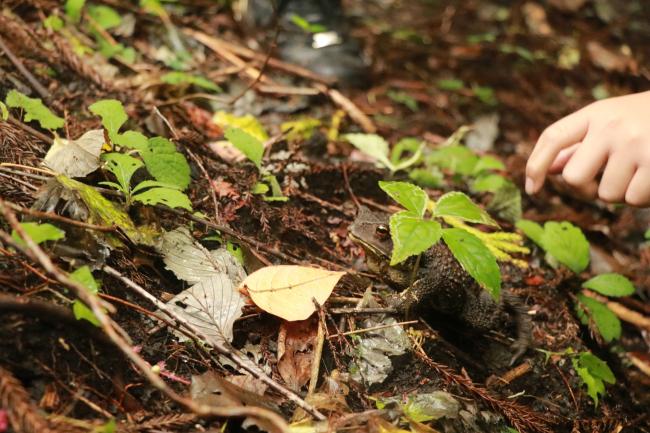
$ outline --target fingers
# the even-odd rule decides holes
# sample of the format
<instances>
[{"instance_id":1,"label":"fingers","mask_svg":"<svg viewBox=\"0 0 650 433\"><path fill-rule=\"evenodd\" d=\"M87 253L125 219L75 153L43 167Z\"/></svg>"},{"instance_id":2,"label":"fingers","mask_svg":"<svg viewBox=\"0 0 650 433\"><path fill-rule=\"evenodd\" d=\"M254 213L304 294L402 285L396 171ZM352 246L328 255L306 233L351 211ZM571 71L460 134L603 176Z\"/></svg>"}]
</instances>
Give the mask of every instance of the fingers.
<instances>
[{"instance_id":1,"label":"fingers","mask_svg":"<svg viewBox=\"0 0 650 433\"><path fill-rule=\"evenodd\" d=\"M595 133L588 133L564 167L562 174L564 181L574 189L586 193L591 189L590 185L605 164L608 158L611 144L610 135L600 131Z\"/></svg>"},{"instance_id":2,"label":"fingers","mask_svg":"<svg viewBox=\"0 0 650 433\"><path fill-rule=\"evenodd\" d=\"M601 200L611 203L620 203L624 201L628 187L636 171L636 161L623 152L617 152L611 155L601 179L598 191L598 195Z\"/></svg>"},{"instance_id":3,"label":"fingers","mask_svg":"<svg viewBox=\"0 0 650 433\"><path fill-rule=\"evenodd\" d=\"M587 133L589 125L589 121L588 114L585 108L574 113L554 123L545 130L540 137L528 161L526 172L526 193L532 194L538 191L543 184L548 170L560 151L583 140Z\"/></svg>"},{"instance_id":4,"label":"fingers","mask_svg":"<svg viewBox=\"0 0 650 433\"><path fill-rule=\"evenodd\" d=\"M578 143L566 148L561 150L551 165L549 169L549 174L557 174L561 172L569 160L577 149L580 143Z\"/></svg>"},{"instance_id":5,"label":"fingers","mask_svg":"<svg viewBox=\"0 0 650 433\"><path fill-rule=\"evenodd\" d=\"M625 201L632 206L650 206L650 168L646 167L642 167L637 170L629 184L625 197Z\"/></svg>"}]
</instances>

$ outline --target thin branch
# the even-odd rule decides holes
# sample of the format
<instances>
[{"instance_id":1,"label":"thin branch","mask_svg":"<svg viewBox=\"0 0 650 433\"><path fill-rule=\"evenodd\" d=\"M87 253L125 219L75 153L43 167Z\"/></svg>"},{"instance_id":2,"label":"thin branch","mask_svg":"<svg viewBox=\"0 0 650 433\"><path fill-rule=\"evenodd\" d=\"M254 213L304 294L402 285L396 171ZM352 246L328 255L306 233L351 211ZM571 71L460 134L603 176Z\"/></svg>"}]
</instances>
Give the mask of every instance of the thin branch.
<instances>
[{"instance_id":1,"label":"thin branch","mask_svg":"<svg viewBox=\"0 0 650 433\"><path fill-rule=\"evenodd\" d=\"M51 96L49 92L35 77L23 64L20 60L9 48L5 43L2 37L0 35L0 48L14 65L20 72L29 82L34 90L45 100L49 100Z\"/></svg>"}]
</instances>

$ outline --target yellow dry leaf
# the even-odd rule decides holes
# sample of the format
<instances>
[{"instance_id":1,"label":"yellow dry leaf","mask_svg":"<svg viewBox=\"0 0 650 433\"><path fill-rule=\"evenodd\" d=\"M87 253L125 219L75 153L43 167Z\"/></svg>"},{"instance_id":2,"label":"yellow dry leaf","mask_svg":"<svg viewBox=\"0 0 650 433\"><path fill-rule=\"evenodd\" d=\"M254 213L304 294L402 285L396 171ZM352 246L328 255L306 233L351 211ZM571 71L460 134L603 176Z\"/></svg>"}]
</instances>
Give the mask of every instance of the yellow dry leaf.
<instances>
[{"instance_id":1,"label":"yellow dry leaf","mask_svg":"<svg viewBox=\"0 0 650 433\"><path fill-rule=\"evenodd\" d=\"M289 321L306 320L316 309L313 299L321 305L327 300L337 283L345 273L294 265L280 265L261 268L247 277L242 283L247 289L252 300L258 307L267 312Z\"/></svg>"}]
</instances>

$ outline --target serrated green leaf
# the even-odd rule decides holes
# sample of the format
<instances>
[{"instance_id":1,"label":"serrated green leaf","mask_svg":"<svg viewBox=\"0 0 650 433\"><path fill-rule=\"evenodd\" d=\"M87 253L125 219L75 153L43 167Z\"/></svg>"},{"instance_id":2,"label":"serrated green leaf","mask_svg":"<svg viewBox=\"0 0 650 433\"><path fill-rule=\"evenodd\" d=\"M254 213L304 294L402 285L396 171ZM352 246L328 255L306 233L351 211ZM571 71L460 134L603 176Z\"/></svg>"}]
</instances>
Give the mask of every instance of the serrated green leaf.
<instances>
[{"instance_id":1,"label":"serrated green leaf","mask_svg":"<svg viewBox=\"0 0 650 433\"><path fill-rule=\"evenodd\" d=\"M391 266L398 264L411 256L420 254L439 241L441 234L441 225L436 221L423 219L418 215L408 211L403 211L392 215L389 222L391 236L393 243L393 248L391 260Z\"/></svg>"},{"instance_id":2,"label":"serrated green leaf","mask_svg":"<svg viewBox=\"0 0 650 433\"><path fill-rule=\"evenodd\" d=\"M460 192L449 192L440 197L437 201L434 210L434 216L439 217L452 217L474 223L484 224L492 226L498 226L498 224L490 217L488 213L477 205L466 195Z\"/></svg>"},{"instance_id":3,"label":"serrated green leaf","mask_svg":"<svg viewBox=\"0 0 650 433\"><path fill-rule=\"evenodd\" d=\"M7 106L1 101L0 102L0 118L5 121L8 120L9 114Z\"/></svg>"},{"instance_id":4,"label":"serrated green leaf","mask_svg":"<svg viewBox=\"0 0 650 433\"><path fill-rule=\"evenodd\" d=\"M475 167L479 159L473 152L464 146L456 145L451 145L437 149L426 157L425 162L428 165L435 165L443 169L449 170L450 172L464 176L472 175Z\"/></svg>"},{"instance_id":5,"label":"serrated green leaf","mask_svg":"<svg viewBox=\"0 0 650 433\"><path fill-rule=\"evenodd\" d=\"M64 119L56 115L46 107L40 99L36 98L31 98L14 89L12 89L7 95L5 102L8 107L15 108L19 108L23 109L25 113L24 120L27 122L34 120L38 122L42 128L53 130L63 127L65 123Z\"/></svg>"},{"instance_id":6,"label":"serrated green leaf","mask_svg":"<svg viewBox=\"0 0 650 433\"><path fill-rule=\"evenodd\" d=\"M132 193L134 194L138 192L149 188L158 187L173 189L180 189L177 185L165 183L163 182L151 180L146 180L141 182L132 189Z\"/></svg>"},{"instance_id":7,"label":"serrated green leaf","mask_svg":"<svg viewBox=\"0 0 650 433\"><path fill-rule=\"evenodd\" d=\"M589 264L590 257L589 252L589 244L585 236L579 228L568 222L558 222L550 221L545 223L544 230L541 240L541 244L543 248L560 262L576 273L582 272Z\"/></svg>"},{"instance_id":8,"label":"serrated green leaf","mask_svg":"<svg viewBox=\"0 0 650 433\"><path fill-rule=\"evenodd\" d=\"M81 17L81 13L83 8L85 4L85 0L66 0L64 7L65 12L72 22L78 23Z\"/></svg>"},{"instance_id":9,"label":"serrated green leaf","mask_svg":"<svg viewBox=\"0 0 650 433\"><path fill-rule=\"evenodd\" d=\"M379 187L398 203L408 210L416 214L420 217L424 216L429 199L425 191L413 184L405 182L385 181L379 181Z\"/></svg>"},{"instance_id":10,"label":"serrated green leaf","mask_svg":"<svg viewBox=\"0 0 650 433\"><path fill-rule=\"evenodd\" d=\"M157 180L161 182L173 185L181 190L185 190L189 185L191 181L189 164L185 158L181 153L175 151L167 154L162 153L144 152L141 154L148 172Z\"/></svg>"},{"instance_id":11,"label":"serrated green leaf","mask_svg":"<svg viewBox=\"0 0 650 433\"><path fill-rule=\"evenodd\" d=\"M130 185L133 174L144 165L140 160L128 155L115 152L104 154L103 153L102 158L106 163L106 169L110 171L115 176L123 191L128 193L131 189Z\"/></svg>"},{"instance_id":12,"label":"serrated green leaf","mask_svg":"<svg viewBox=\"0 0 650 433\"><path fill-rule=\"evenodd\" d=\"M572 358L572 363L574 368L583 382L587 387L587 392L594 402L595 406L598 407L599 396L605 396L605 387L604 382L614 384L616 380L611 370L606 363L594 355L588 352L582 352L577 356Z\"/></svg>"},{"instance_id":13,"label":"serrated green leaf","mask_svg":"<svg viewBox=\"0 0 650 433\"><path fill-rule=\"evenodd\" d=\"M602 379L605 382L611 384L616 384L616 379L613 373L609 367L606 362L589 352L582 352L579 356L579 362L582 367L587 368L592 376Z\"/></svg>"},{"instance_id":14,"label":"serrated green leaf","mask_svg":"<svg viewBox=\"0 0 650 433\"><path fill-rule=\"evenodd\" d=\"M259 168L260 168L264 150L263 143L255 137L241 129L237 128L228 128L225 132L224 136L251 161Z\"/></svg>"},{"instance_id":15,"label":"serrated green leaf","mask_svg":"<svg viewBox=\"0 0 650 433\"><path fill-rule=\"evenodd\" d=\"M136 131L129 130L121 134L116 134L112 140L116 144L127 148L134 149L141 151L148 149L148 141L147 137L143 134Z\"/></svg>"},{"instance_id":16,"label":"serrated green leaf","mask_svg":"<svg viewBox=\"0 0 650 433\"><path fill-rule=\"evenodd\" d=\"M622 330L621 323L617 316L604 304L583 294L578 294L578 303L576 303L576 312L580 320L584 325L588 325L592 320L603 339L608 343L620 337ZM585 307L588 311L584 311Z\"/></svg>"},{"instance_id":17,"label":"serrated green leaf","mask_svg":"<svg viewBox=\"0 0 650 433\"><path fill-rule=\"evenodd\" d=\"M493 298L498 300L501 288L501 277L500 270L495 257L480 239L468 232L464 230L456 228L447 228L442 230L442 237L454 256L465 270L483 287L491 294Z\"/></svg>"},{"instance_id":18,"label":"serrated green leaf","mask_svg":"<svg viewBox=\"0 0 650 433\"><path fill-rule=\"evenodd\" d=\"M102 119L102 124L107 131L111 140L115 142L120 128L128 119L128 117L121 102L115 99L99 100L88 107L93 114L100 116Z\"/></svg>"},{"instance_id":19,"label":"serrated green leaf","mask_svg":"<svg viewBox=\"0 0 650 433\"><path fill-rule=\"evenodd\" d=\"M95 23L103 29L106 30L119 26L122 22L122 18L116 10L108 6L104 5L90 5L88 8L88 15L93 19Z\"/></svg>"},{"instance_id":20,"label":"serrated green leaf","mask_svg":"<svg viewBox=\"0 0 650 433\"><path fill-rule=\"evenodd\" d=\"M593 290L606 296L618 297L631 295L635 293L635 287L629 279L622 275L615 273L606 273L594 277L583 283L583 287Z\"/></svg>"},{"instance_id":21,"label":"serrated green leaf","mask_svg":"<svg viewBox=\"0 0 650 433\"><path fill-rule=\"evenodd\" d=\"M200 75L190 74L186 72L174 71L165 74L160 78L162 82L173 85L194 85L201 88L215 92L221 92L222 90L217 84Z\"/></svg>"},{"instance_id":22,"label":"serrated green leaf","mask_svg":"<svg viewBox=\"0 0 650 433\"><path fill-rule=\"evenodd\" d=\"M159 188L152 188L133 196L133 201L138 201L146 205L150 205L163 204L171 208L182 208L192 212L192 208L191 203L187 195L177 189L163 188L157 187Z\"/></svg>"},{"instance_id":23,"label":"serrated green leaf","mask_svg":"<svg viewBox=\"0 0 650 433\"><path fill-rule=\"evenodd\" d=\"M395 167L388 158L389 152L389 144L384 138L376 134L351 133L349 134L345 134L341 137L348 141L359 150L369 156L373 157L380 164L392 171L396 171Z\"/></svg>"},{"instance_id":24,"label":"serrated green leaf","mask_svg":"<svg viewBox=\"0 0 650 433\"><path fill-rule=\"evenodd\" d=\"M475 179L471 186L472 191L477 192L495 192L508 182L508 180L502 176L497 174L486 174L488 175L483 175Z\"/></svg>"},{"instance_id":25,"label":"serrated green leaf","mask_svg":"<svg viewBox=\"0 0 650 433\"><path fill-rule=\"evenodd\" d=\"M54 241L62 239L65 237L65 232L54 225L47 223L25 222L20 224L20 225L26 233L37 245L47 241ZM26 244L16 231L12 229L12 239L18 244L25 248Z\"/></svg>"},{"instance_id":26,"label":"serrated green leaf","mask_svg":"<svg viewBox=\"0 0 650 433\"><path fill-rule=\"evenodd\" d=\"M542 240L544 232L544 228L539 224L535 222L530 220L521 219L515 223L515 227L519 229L529 238L536 244L542 248L544 248L542 244Z\"/></svg>"}]
</instances>

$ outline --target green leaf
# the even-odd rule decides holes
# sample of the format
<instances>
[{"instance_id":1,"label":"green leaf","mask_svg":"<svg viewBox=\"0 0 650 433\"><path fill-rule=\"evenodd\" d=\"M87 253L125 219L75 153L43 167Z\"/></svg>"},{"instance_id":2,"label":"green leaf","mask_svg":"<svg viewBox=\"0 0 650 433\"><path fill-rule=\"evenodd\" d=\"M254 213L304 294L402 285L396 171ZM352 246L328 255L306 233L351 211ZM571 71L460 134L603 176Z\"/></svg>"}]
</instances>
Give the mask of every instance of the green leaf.
<instances>
[{"instance_id":1,"label":"green leaf","mask_svg":"<svg viewBox=\"0 0 650 433\"><path fill-rule=\"evenodd\" d=\"M4 121L8 120L9 114L7 106L1 101L0 102L0 119L2 119Z\"/></svg>"},{"instance_id":2,"label":"green leaf","mask_svg":"<svg viewBox=\"0 0 650 433\"><path fill-rule=\"evenodd\" d=\"M87 288L90 293L95 294L99 292L100 285L94 278L88 266L84 265L73 272L69 275L72 280L82 285Z\"/></svg>"},{"instance_id":3,"label":"green leaf","mask_svg":"<svg viewBox=\"0 0 650 433\"><path fill-rule=\"evenodd\" d=\"M152 188L133 196L133 201L138 201L146 205L150 205L163 204L171 208L182 208L192 212L192 208L191 203L187 195L177 189L165 188L157 187L159 188Z\"/></svg>"},{"instance_id":4,"label":"green leaf","mask_svg":"<svg viewBox=\"0 0 650 433\"><path fill-rule=\"evenodd\" d=\"M172 153L165 153L143 152L141 154L148 172L157 180L161 182L173 185L181 190L185 190L189 185L191 181L189 165L183 154L176 151Z\"/></svg>"},{"instance_id":5,"label":"green leaf","mask_svg":"<svg viewBox=\"0 0 650 433\"><path fill-rule=\"evenodd\" d=\"M136 131L129 130L121 134L116 134L112 140L114 144L128 148L133 149L140 151L146 150L148 147L148 141L147 137L143 134Z\"/></svg>"},{"instance_id":6,"label":"green leaf","mask_svg":"<svg viewBox=\"0 0 650 433\"><path fill-rule=\"evenodd\" d=\"M349 134L345 134L341 137L349 142L363 153L376 159L378 163L389 169L392 172L396 171L395 167L388 158L389 150L389 144L385 139L378 135L374 134L351 133Z\"/></svg>"},{"instance_id":7,"label":"green leaf","mask_svg":"<svg viewBox=\"0 0 650 433\"><path fill-rule=\"evenodd\" d=\"M508 182L508 180L502 176L498 174L487 174L476 178L471 185L472 191L477 192L495 192Z\"/></svg>"},{"instance_id":8,"label":"green leaf","mask_svg":"<svg viewBox=\"0 0 650 433\"><path fill-rule=\"evenodd\" d=\"M560 262L576 273L582 272L589 264L589 244L583 233L579 228L568 222L558 222L550 221L545 223L544 228L544 232L541 239L541 244L543 248Z\"/></svg>"},{"instance_id":9,"label":"green leaf","mask_svg":"<svg viewBox=\"0 0 650 433\"><path fill-rule=\"evenodd\" d=\"M8 107L15 108L22 108L25 112L24 120L27 122L34 120L39 122L40 126L45 129L54 130L63 127L65 123L64 119L56 115L46 107L40 99L36 98L30 98L16 90L11 90L7 95L5 102Z\"/></svg>"},{"instance_id":10,"label":"green leaf","mask_svg":"<svg viewBox=\"0 0 650 433\"><path fill-rule=\"evenodd\" d=\"M411 256L420 254L439 241L441 234L441 225L436 221L423 219L417 215L407 211L403 211L392 215L389 222L391 236L393 243L393 250L390 265L396 265Z\"/></svg>"},{"instance_id":11,"label":"green leaf","mask_svg":"<svg viewBox=\"0 0 650 433\"><path fill-rule=\"evenodd\" d=\"M606 363L594 355L588 352L583 352L571 359L574 368L583 382L587 387L587 392L594 402L595 406L598 407L599 396L605 396L605 388L604 381L611 384L615 383L615 377Z\"/></svg>"},{"instance_id":12,"label":"green leaf","mask_svg":"<svg viewBox=\"0 0 650 433\"><path fill-rule=\"evenodd\" d=\"M217 84L200 75L190 74L185 72L175 71L164 74L161 78L162 82L173 85L194 85L201 88L215 92L221 92L222 90Z\"/></svg>"},{"instance_id":13,"label":"green leaf","mask_svg":"<svg viewBox=\"0 0 650 433\"><path fill-rule=\"evenodd\" d=\"M607 363L591 353L587 352L582 352L579 356L579 362L581 366L588 369L593 376L601 379L605 382L611 384L616 384L616 379L613 373L607 364Z\"/></svg>"},{"instance_id":14,"label":"green leaf","mask_svg":"<svg viewBox=\"0 0 650 433\"><path fill-rule=\"evenodd\" d=\"M544 228L539 224L533 221L524 219L520 219L520 220L516 222L515 227L521 230L525 235L543 249L542 240L544 233Z\"/></svg>"},{"instance_id":15,"label":"green leaf","mask_svg":"<svg viewBox=\"0 0 650 433\"><path fill-rule=\"evenodd\" d=\"M270 187L266 184L262 182L257 182L253 187L251 190L251 193L256 195L265 194L270 191Z\"/></svg>"},{"instance_id":16,"label":"green leaf","mask_svg":"<svg viewBox=\"0 0 650 433\"><path fill-rule=\"evenodd\" d=\"M153 153L159 154L176 152L176 146L169 140L163 137L153 137L148 140L148 150Z\"/></svg>"},{"instance_id":17,"label":"green leaf","mask_svg":"<svg viewBox=\"0 0 650 433\"><path fill-rule=\"evenodd\" d=\"M58 31L62 29L64 27L64 23L62 19L57 15L50 15L44 20L43 21L43 25L46 29L50 29L54 31Z\"/></svg>"},{"instance_id":18,"label":"green leaf","mask_svg":"<svg viewBox=\"0 0 650 433\"><path fill-rule=\"evenodd\" d=\"M108 6L102 5L90 5L88 8L88 14L95 22L99 26L103 29L106 30L119 26L122 22L122 18L116 10Z\"/></svg>"},{"instance_id":19,"label":"green leaf","mask_svg":"<svg viewBox=\"0 0 650 433\"><path fill-rule=\"evenodd\" d=\"M237 128L228 128L225 132L225 137L250 160L259 168L260 168L264 150L263 143L255 137L241 129Z\"/></svg>"},{"instance_id":20,"label":"green leaf","mask_svg":"<svg viewBox=\"0 0 650 433\"><path fill-rule=\"evenodd\" d=\"M650 229L649 229L645 232L644 237L646 240L650 240Z\"/></svg>"},{"instance_id":21,"label":"green leaf","mask_svg":"<svg viewBox=\"0 0 650 433\"><path fill-rule=\"evenodd\" d=\"M588 325L592 320L605 341L609 343L614 340L620 338L622 330L621 323L617 316L604 304L583 294L578 294L578 298L579 302L575 305L576 312L580 320L584 325ZM585 307L588 311L584 311Z\"/></svg>"},{"instance_id":22,"label":"green leaf","mask_svg":"<svg viewBox=\"0 0 650 433\"><path fill-rule=\"evenodd\" d=\"M77 23L80 21L81 15L82 10L85 4L85 0L66 0L64 7L65 12L72 22Z\"/></svg>"},{"instance_id":23,"label":"green leaf","mask_svg":"<svg viewBox=\"0 0 650 433\"><path fill-rule=\"evenodd\" d=\"M474 85L472 87L474 94L479 100L487 105L493 106L498 104L498 101L495 95L494 91L491 87Z\"/></svg>"},{"instance_id":24,"label":"green leaf","mask_svg":"<svg viewBox=\"0 0 650 433\"><path fill-rule=\"evenodd\" d=\"M484 171L491 170L505 170L505 165L501 161L496 158L492 156L487 155L487 156L480 157L477 163L474 168L474 174L478 174Z\"/></svg>"},{"instance_id":25,"label":"green leaf","mask_svg":"<svg viewBox=\"0 0 650 433\"><path fill-rule=\"evenodd\" d=\"M466 195L460 192L449 192L440 197L437 201L434 211L434 216L439 217L455 217L470 222L484 224L492 226L498 226L498 224L490 217L488 213L477 205Z\"/></svg>"},{"instance_id":26,"label":"green leaf","mask_svg":"<svg viewBox=\"0 0 650 433\"><path fill-rule=\"evenodd\" d=\"M461 79L441 79L436 82L437 87L442 90L451 91L455 91L463 89L465 86L465 84Z\"/></svg>"},{"instance_id":27,"label":"green leaf","mask_svg":"<svg viewBox=\"0 0 650 433\"><path fill-rule=\"evenodd\" d=\"M100 116L102 119L102 124L107 131L111 140L115 141L120 128L128 119L128 117L121 102L115 99L99 100L88 107L93 114Z\"/></svg>"},{"instance_id":28,"label":"green leaf","mask_svg":"<svg viewBox=\"0 0 650 433\"><path fill-rule=\"evenodd\" d=\"M409 175L409 179L420 185L425 187L434 188L438 187L443 184L444 176L435 166L433 166L427 169L416 169L410 170Z\"/></svg>"},{"instance_id":29,"label":"green leaf","mask_svg":"<svg viewBox=\"0 0 650 433\"><path fill-rule=\"evenodd\" d=\"M593 290L606 296L618 297L631 295L635 293L635 287L629 279L622 275L615 273L606 273L594 277L583 283L583 287Z\"/></svg>"},{"instance_id":30,"label":"green leaf","mask_svg":"<svg viewBox=\"0 0 650 433\"><path fill-rule=\"evenodd\" d=\"M74 301L72 308L74 316L77 320L86 320L95 326L100 327L101 323L91 309L86 306L83 302L78 299Z\"/></svg>"},{"instance_id":31,"label":"green leaf","mask_svg":"<svg viewBox=\"0 0 650 433\"><path fill-rule=\"evenodd\" d=\"M480 239L465 230L456 228L447 228L442 231L442 237L454 256L465 270L483 287L490 293L495 300L499 298L501 286L501 277L500 270L495 257Z\"/></svg>"},{"instance_id":32,"label":"green leaf","mask_svg":"<svg viewBox=\"0 0 650 433\"><path fill-rule=\"evenodd\" d=\"M130 184L132 176L137 170L143 166L142 161L131 156L122 153L112 152L113 153L103 154L102 159L107 162L106 169L113 173L124 192L128 195L131 190Z\"/></svg>"},{"instance_id":33,"label":"green leaf","mask_svg":"<svg viewBox=\"0 0 650 433\"><path fill-rule=\"evenodd\" d=\"M244 116L236 116L224 111L217 111L213 118L214 123L221 127L224 131L225 130L231 127L240 129L259 140L259 141L263 143L269 139L269 137L261 123L253 116L249 114Z\"/></svg>"},{"instance_id":34,"label":"green leaf","mask_svg":"<svg viewBox=\"0 0 650 433\"><path fill-rule=\"evenodd\" d=\"M266 183L270 186L270 190L271 194L263 198L266 201L287 201L289 198L284 196L281 188L279 183L277 179L274 175L267 175L263 177L263 178Z\"/></svg>"},{"instance_id":35,"label":"green leaf","mask_svg":"<svg viewBox=\"0 0 650 433\"><path fill-rule=\"evenodd\" d=\"M156 187L160 187L174 189L180 189L175 185L166 183L152 180L146 180L141 182L132 189L132 193L134 194L140 191L150 188Z\"/></svg>"},{"instance_id":36,"label":"green leaf","mask_svg":"<svg viewBox=\"0 0 650 433\"><path fill-rule=\"evenodd\" d=\"M46 223L41 224L34 222L25 222L20 224L20 225L26 233L37 245L47 241L54 241L62 239L65 237L65 232L52 224ZM15 242L21 246L25 247L27 245L24 241L14 229L12 232L12 237Z\"/></svg>"},{"instance_id":37,"label":"green leaf","mask_svg":"<svg viewBox=\"0 0 650 433\"><path fill-rule=\"evenodd\" d=\"M434 165L444 169L448 170L452 173L464 176L469 176L473 174L475 167L479 160L479 158L469 149L463 146L456 145L442 147L436 150L427 156L425 162L428 165Z\"/></svg>"},{"instance_id":38,"label":"green leaf","mask_svg":"<svg viewBox=\"0 0 650 433\"><path fill-rule=\"evenodd\" d=\"M405 182L383 181L379 181L379 187L398 203L408 210L416 214L420 217L424 216L429 199L425 191L413 184Z\"/></svg>"},{"instance_id":39,"label":"green leaf","mask_svg":"<svg viewBox=\"0 0 650 433\"><path fill-rule=\"evenodd\" d=\"M422 150L424 147L424 143L420 140L413 138L405 138L396 143L391 152L391 162L395 167L395 171L403 170L421 161L422 154ZM403 153L410 153L411 156L403 157Z\"/></svg>"}]
</instances>

